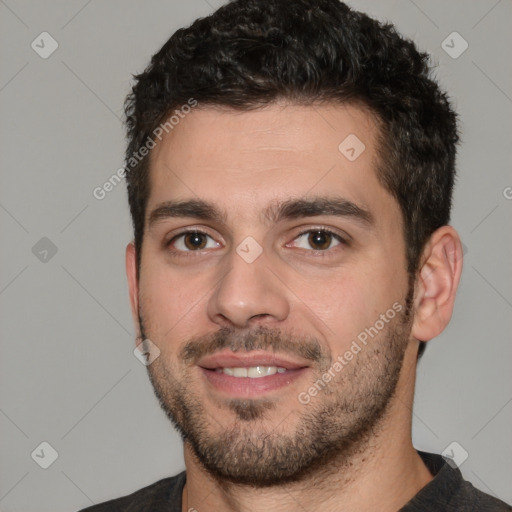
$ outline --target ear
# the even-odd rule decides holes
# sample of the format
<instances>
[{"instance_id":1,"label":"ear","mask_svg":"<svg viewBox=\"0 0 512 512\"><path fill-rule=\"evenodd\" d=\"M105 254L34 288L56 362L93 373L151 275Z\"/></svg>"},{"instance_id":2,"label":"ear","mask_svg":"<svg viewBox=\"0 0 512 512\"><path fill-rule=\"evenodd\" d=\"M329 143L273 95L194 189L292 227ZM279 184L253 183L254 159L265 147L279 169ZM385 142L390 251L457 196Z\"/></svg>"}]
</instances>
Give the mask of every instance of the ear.
<instances>
[{"instance_id":1,"label":"ear","mask_svg":"<svg viewBox=\"0 0 512 512\"><path fill-rule=\"evenodd\" d=\"M416 280L415 308L415 315L412 330L412 336L421 341L427 341L437 336L445 329L451 318L456 294L462 270L462 261L463 257L461 241L457 232L450 226L443 226L432 234L423 252L422 259L422 264Z\"/></svg>"},{"instance_id":2,"label":"ear","mask_svg":"<svg viewBox=\"0 0 512 512\"><path fill-rule=\"evenodd\" d=\"M136 251L134 243L130 242L126 248L125 262L126 268L126 273L128 282L130 303L131 307L132 317L137 337L140 337L140 329L138 317L139 305L139 285L137 275L137 270Z\"/></svg>"}]
</instances>

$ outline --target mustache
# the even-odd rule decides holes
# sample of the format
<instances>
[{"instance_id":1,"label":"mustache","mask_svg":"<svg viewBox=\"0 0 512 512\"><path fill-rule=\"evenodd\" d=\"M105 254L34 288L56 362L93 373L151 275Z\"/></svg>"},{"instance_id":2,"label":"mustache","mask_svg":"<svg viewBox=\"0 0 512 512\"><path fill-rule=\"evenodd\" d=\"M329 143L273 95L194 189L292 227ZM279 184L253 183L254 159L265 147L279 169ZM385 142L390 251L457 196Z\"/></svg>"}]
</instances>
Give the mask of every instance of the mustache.
<instances>
[{"instance_id":1,"label":"mustache","mask_svg":"<svg viewBox=\"0 0 512 512\"><path fill-rule=\"evenodd\" d=\"M197 364L201 358L228 348L231 352L243 351L263 350L271 352L279 352L293 354L319 365L329 367L331 357L322 347L320 343L313 337L292 335L284 333L278 330L260 326L254 330L241 332L231 327L224 327L213 333L190 339L183 347L180 352L181 358L186 364L193 365Z\"/></svg>"}]
</instances>

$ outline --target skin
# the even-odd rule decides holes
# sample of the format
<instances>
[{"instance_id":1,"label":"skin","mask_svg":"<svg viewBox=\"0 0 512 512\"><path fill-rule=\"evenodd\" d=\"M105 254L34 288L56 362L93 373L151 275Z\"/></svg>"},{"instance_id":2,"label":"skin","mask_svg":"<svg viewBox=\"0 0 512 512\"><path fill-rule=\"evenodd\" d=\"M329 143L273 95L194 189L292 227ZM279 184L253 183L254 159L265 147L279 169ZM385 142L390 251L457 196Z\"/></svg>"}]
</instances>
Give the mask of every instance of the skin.
<instances>
[{"instance_id":1,"label":"skin","mask_svg":"<svg viewBox=\"0 0 512 512\"><path fill-rule=\"evenodd\" d=\"M157 343L161 353L154 368L168 367L176 378L192 387L204 410L204 417L211 436L236 424L236 415L226 404L229 398L211 387L195 367L187 373L179 352L191 337L202 337L226 327L243 332L260 326L314 337L333 359L346 352L357 335L371 325L395 302L404 303L408 288L402 218L397 202L380 184L375 173L377 128L372 116L357 106L339 105L306 106L274 104L264 109L245 113L198 106L152 150L149 198L139 280L133 242L126 249L126 265L132 311L136 329L140 333L139 312L144 320L145 334ZM433 233L424 250L416 280L411 324L404 342L404 357L396 390L378 427L343 463L334 462L299 482L259 488L218 480L204 468L187 442L183 445L188 479L183 495L183 510L214 511L296 511L299 502L305 510L344 511L397 511L433 478L412 446L411 421L418 346L441 333L450 320L462 266L462 247L455 229L445 225ZM324 215L266 224L260 214L271 201L338 194L371 212L375 221L371 228L353 218ZM292 433L305 406L296 399L299 393L309 388L319 376L308 370L292 383L265 396L278 404L251 426L257 432ZM213 203L226 214L226 224L189 218L164 218L148 226L149 213L165 201L201 198ZM208 248L189 257L179 256L162 244L189 226L210 234ZM335 243L322 254L311 249L301 231L322 227L350 235L350 245ZM353 163L338 151L338 145L350 134L355 134L367 147ZM249 265L235 250L248 235L257 241L263 253ZM347 385L340 376L329 384L331 390ZM363 353L348 364L355 365L365 357ZM328 390L315 400L328 400ZM175 248L185 249L182 241Z\"/></svg>"}]
</instances>

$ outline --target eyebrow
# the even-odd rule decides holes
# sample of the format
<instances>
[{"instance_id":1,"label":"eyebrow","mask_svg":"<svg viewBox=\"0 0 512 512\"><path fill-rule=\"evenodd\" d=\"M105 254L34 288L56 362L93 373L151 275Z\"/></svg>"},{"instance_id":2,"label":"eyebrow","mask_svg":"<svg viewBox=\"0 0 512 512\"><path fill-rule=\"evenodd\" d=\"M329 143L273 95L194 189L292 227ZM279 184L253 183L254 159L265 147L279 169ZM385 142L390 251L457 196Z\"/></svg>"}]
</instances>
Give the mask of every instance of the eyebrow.
<instances>
[{"instance_id":1,"label":"eyebrow","mask_svg":"<svg viewBox=\"0 0 512 512\"><path fill-rule=\"evenodd\" d=\"M301 218L317 216L333 216L353 219L366 227L373 227L375 223L375 218L369 210L344 198L336 196L320 196L306 199L291 199L284 201L273 201L262 213L262 220L269 224L275 224L284 220L293 220ZM192 199L180 201L168 201L160 204L149 215L148 223L149 227L161 220L169 218L192 218L205 221L211 221L220 224L227 224L227 216L225 212L219 209L212 203L199 199Z\"/></svg>"}]
</instances>

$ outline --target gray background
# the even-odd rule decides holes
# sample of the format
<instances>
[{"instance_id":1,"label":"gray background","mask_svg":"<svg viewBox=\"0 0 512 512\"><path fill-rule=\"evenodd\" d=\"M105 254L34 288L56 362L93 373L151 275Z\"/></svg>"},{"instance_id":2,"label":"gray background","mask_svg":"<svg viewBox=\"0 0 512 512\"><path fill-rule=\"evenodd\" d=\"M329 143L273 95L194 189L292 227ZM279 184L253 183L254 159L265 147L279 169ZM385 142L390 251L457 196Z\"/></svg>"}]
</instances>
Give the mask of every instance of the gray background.
<instances>
[{"instance_id":1,"label":"gray background","mask_svg":"<svg viewBox=\"0 0 512 512\"><path fill-rule=\"evenodd\" d=\"M100 201L91 194L123 165L122 103L133 73L142 71L151 56L176 29L212 11L223 2L211 0L161 1L46 1L0 0L1 53L0 102L2 156L1 161L0 218L2 234L0 277L1 336L0 411L0 509L4 512L59 512L70 511L128 493L183 469L181 442L159 408L142 365L133 355L134 339L124 271L124 247L132 236L124 184L119 185ZM470 454L460 469L478 488L512 503L512 419L511 326L512 290L511 195L512 81L510 63L512 5L511 1L401 1L354 1L350 4L381 19L388 19L438 60L437 76L450 93L460 114L463 143L458 161L459 176L452 219L466 246L465 266L453 319L447 331L431 343L419 367L413 434L415 447L440 453L455 440ZM30 46L46 30L60 45L48 59L41 58ZM470 44L459 58L449 56L440 45L455 30ZM44 470L34 461L50 457L50 450L32 452L45 440L59 453L50 468ZM447 40L456 51L461 42Z\"/></svg>"}]
</instances>

